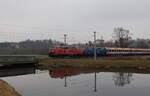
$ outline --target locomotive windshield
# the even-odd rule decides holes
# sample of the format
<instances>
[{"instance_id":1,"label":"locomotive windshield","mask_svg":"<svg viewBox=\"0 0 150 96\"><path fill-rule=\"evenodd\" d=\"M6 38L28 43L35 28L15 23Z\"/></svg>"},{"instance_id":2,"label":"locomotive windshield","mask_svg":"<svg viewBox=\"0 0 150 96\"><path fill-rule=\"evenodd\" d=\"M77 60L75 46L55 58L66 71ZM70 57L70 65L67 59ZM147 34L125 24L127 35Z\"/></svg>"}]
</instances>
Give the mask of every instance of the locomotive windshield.
<instances>
[{"instance_id":1,"label":"locomotive windshield","mask_svg":"<svg viewBox=\"0 0 150 96\"><path fill-rule=\"evenodd\" d=\"M54 47L54 48L67 49L78 49L76 47L70 46L56 46L58 47Z\"/></svg>"}]
</instances>

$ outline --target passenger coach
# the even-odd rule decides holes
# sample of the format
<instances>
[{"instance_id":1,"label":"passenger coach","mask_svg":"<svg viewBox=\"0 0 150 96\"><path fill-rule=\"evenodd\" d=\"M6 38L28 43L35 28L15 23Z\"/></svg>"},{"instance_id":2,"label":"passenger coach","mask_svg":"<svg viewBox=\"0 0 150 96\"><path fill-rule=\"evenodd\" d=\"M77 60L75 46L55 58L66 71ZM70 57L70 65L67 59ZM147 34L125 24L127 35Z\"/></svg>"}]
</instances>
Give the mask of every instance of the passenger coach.
<instances>
[{"instance_id":1,"label":"passenger coach","mask_svg":"<svg viewBox=\"0 0 150 96\"><path fill-rule=\"evenodd\" d=\"M150 55L150 49L146 49L136 48L115 48L109 47L105 47L106 51L107 49L106 55Z\"/></svg>"}]
</instances>

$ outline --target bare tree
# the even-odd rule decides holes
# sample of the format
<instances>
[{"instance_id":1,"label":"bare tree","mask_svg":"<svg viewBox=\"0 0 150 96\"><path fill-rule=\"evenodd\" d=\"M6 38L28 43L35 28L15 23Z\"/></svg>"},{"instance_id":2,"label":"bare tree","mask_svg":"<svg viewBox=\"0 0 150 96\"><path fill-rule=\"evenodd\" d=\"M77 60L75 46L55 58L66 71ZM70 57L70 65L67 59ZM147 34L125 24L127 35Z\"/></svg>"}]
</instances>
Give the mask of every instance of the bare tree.
<instances>
[{"instance_id":1,"label":"bare tree","mask_svg":"<svg viewBox=\"0 0 150 96\"><path fill-rule=\"evenodd\" d=\"M133 81L132 74L133 73L126 73L118 72L120 73L115 73L113 76L113 78L115 85L121 87L119 86L124 86L124 85L132 83L131 82L132 79Z\"/></svg>"},{"instance_id":2,"label":"bare tree","mask_svg":"<svg viewBox=\"0 0 150 96\"><path fill-rule=\"evenodd\" d=\"M131 39L131 35L130 31L125 29L122 27L116 27L118 28L114 28L114 35L115 43L117 47L122 47L123 48L128 47L129 44Z\"/></svg>"}]
</instances>

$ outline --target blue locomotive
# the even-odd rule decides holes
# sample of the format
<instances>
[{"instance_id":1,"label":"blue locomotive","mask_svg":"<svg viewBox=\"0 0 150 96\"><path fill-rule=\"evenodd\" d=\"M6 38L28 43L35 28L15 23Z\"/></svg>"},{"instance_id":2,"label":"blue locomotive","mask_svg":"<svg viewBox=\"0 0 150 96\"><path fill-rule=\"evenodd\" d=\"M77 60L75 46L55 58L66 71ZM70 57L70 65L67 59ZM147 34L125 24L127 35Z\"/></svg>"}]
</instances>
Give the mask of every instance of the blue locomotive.
<instances>
[{"instance_id":1,"label":"blue locomotive","mask_svg":"<svg viewBox=\"0 0 150 96\"><path fill-rule=\"evenodd\" d=\"M96 52L97 56L105 56L107 54L107 50L104 48L96 48ZM83 56L93 56L94 54L94 49L84 49L83 52Z\"/></svg>"}]
</instances>

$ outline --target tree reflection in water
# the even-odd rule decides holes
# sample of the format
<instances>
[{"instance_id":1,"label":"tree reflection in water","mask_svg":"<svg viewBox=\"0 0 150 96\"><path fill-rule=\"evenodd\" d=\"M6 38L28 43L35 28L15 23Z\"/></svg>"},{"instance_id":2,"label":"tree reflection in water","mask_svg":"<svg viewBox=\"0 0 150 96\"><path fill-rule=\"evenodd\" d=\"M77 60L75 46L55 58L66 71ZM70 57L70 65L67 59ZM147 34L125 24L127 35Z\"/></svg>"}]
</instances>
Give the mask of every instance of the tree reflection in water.
<instances>
[{"instance_id":1,"label":"tree reflection in water","mask_svg":"<svg viewBox=\"0 0 150 96\"><path fill-rule=\"evenodd\" d=\"M126 84L130 84L133 79L132 75L133 77L132 73L128 73L118 72L119 73L115 73L113 76L114 84L117 86L122 87L126 85Z\"/></svg>"}]
</instances>

